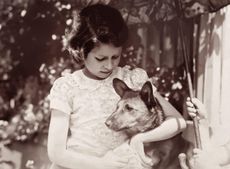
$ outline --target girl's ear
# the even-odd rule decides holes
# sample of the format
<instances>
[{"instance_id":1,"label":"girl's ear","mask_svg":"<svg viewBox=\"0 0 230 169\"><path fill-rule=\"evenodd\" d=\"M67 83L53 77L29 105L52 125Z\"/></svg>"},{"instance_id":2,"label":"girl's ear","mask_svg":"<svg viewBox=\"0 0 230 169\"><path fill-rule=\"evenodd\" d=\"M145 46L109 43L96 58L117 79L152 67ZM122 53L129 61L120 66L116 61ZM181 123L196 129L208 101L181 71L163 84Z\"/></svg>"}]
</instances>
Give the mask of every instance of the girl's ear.
<instances>
[{"instance_id":1,"label":"girl's ear","mask_svg":"<svg viewBox=\"0 0 230 169\"><path fill-rule=\"evenodd\" d=\"M141 99L142 99L149 109L151 109L153 107L157 106L157 102L153 95L153 92L152 85L148 80L143 86L140 92Z\"/></svg>"},{"instance_id":2,"label":"girl's ear","mask_svg":"<svg viewBox=\"0 0 230 169\"><path fill-rule=\"evenodd\" d=\"M113 81L113 86L117 94L121 97L123 97L125 92L128 90L130 90L130 88L125 84L126 83L121 80L117 78L114 78Z\"/></svg>"}]
</instances>

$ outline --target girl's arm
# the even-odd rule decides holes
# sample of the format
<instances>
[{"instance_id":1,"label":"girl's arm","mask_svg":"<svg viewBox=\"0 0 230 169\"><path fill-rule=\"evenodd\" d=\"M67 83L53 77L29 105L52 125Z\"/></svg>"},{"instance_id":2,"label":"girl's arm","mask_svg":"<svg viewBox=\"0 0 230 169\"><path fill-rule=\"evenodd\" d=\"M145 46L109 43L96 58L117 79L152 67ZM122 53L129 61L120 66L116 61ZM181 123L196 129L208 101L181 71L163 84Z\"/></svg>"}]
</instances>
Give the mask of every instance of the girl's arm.
<instances>
[{"instance_id":1,"label":"girl's arm","mask_svg":"<svg viewBox=\"0 0 230 169\"><path fill-rule=\"evenodd\" d=\"M158 127L154 129L147 132L141 133L137 135L141 140L141 141L145 143L150 142L158 141L167 139L172 137L184 130L186 127L186 123L184 119L180 113L167 101L162 97L159 93L155 92L154 95L158 100L161 105L166 116L166 120Z\"/></svg>"},{"instance_id":2,"label":"girl's arm","mask_svg":"<svg viewBox=\"0 0 230 169\"><path fill-rule=\"evenodd\" d=\"M126 159L121 159L116 157L112 157L108 154L102 158L100 158L79 153L73 151L69 151L66 146L69 128L69 119L70 121L69 115L58 110L53 109L51 113L51 117L48 138L48 155L51 161L57 165L68 168L73 169L83 169L81 168L88 169L116 169L120 167L125 165L127 163Z\"/></svg>"},{"instance_id":3,"label":"girl's arm","mask_svg":"<svg viewBox=\"0 0 230 169\"><path fill-rule=\"evenodd\" d=\"M93 163L97 162L98 159L92 157L88 157L78 154L74 152L68 151L66 146L68 133L69 125L69 115L66 114L60 111L56 110L53 109L51 112L51 116L49 129L48 140L48 155L51 161L56 164L67 168L71 168L76 169L81 166L81 168L92 168ZM88 159L89 160L93 161L90 163L88 163Z\"/></svg>"}]
</instances>

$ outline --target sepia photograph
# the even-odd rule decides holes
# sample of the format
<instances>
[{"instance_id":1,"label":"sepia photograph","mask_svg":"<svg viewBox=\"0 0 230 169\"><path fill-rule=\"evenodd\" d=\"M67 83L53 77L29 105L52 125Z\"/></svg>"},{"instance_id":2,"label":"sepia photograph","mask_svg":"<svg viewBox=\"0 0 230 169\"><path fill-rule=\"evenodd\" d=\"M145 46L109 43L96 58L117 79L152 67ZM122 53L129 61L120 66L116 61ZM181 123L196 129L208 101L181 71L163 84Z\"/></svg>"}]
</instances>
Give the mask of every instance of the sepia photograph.
<instances>
[{"instance_id":1,"label":"sepia photograph","mask_svg":"<svg viewBox=\"0 0 230 169\"><path fill-rule=\"evenodd\" d=\"M230 0L0 0L0 169L230 169L230 97Z\"/></svg>"}]
</instances>

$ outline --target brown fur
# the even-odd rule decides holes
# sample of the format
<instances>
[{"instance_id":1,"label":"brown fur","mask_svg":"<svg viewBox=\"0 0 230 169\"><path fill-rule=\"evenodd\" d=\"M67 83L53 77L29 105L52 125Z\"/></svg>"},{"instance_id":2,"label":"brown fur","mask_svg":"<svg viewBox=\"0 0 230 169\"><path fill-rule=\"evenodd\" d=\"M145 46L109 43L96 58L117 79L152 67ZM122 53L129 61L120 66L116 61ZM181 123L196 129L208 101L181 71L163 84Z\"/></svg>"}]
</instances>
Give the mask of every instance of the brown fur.
<instances>
[{"instance_id":1,"label":"brown fur","mask_svg":"<svg viewBox=\"0 0 230 169\"><path fill-rule=\"evenodd\" d=\"M140 91L134 91L127 86L124 82L118 79L114 79L113 85L116 92L120 95L121 99L118 103L116 111L106 120L106 125L110 128L116 131L124 130L131 137L136 134L140 132L144 132L154 128L158 126L162 123L165 118L164 113L160 104L153 94L152 87L150 82L145 83ZM185 152L189 145L189 143L182 138L179 133L179 135L175 136L172 138L162 141L155 142L145 145L145 150L146 154L153 159L154 163L153 169L176 169L180 168L178 157L179 153Z\"/></svg>"}]
</instances>

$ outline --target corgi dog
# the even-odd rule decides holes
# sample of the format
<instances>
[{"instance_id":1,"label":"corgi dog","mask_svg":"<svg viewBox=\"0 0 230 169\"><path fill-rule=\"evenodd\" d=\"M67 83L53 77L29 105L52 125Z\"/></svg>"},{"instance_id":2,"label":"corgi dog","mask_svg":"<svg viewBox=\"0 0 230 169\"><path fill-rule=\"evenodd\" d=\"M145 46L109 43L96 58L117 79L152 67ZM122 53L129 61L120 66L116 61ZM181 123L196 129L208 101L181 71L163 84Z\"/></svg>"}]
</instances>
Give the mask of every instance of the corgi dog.
<instances>
[{"instance_id":1,"label":"corgi dog","mask_svg":"<svg viewBox=\"0 0 230 169\"><path fill-rule=\"evenodd\" d=\"M154 95L153 91L152 84L148 81L143 85L140 91L135 91L129 88L122 80L115 78L113 81L113 86L116 92L121 98L117 105L116 109L107 119L105 123L109 128L115 131L125 131L129 137L131 137L138 133L143 132L154 129L160 125L165 119L165 115L161 105L157 99ZM146 155L150 157L154 163L153 168L156 169L176 169L180 168L178 157L180 153L185 151L188 144L179 134L171 138L166 140L145 144L145 151Z\"/></svg>"}]
</instances>

